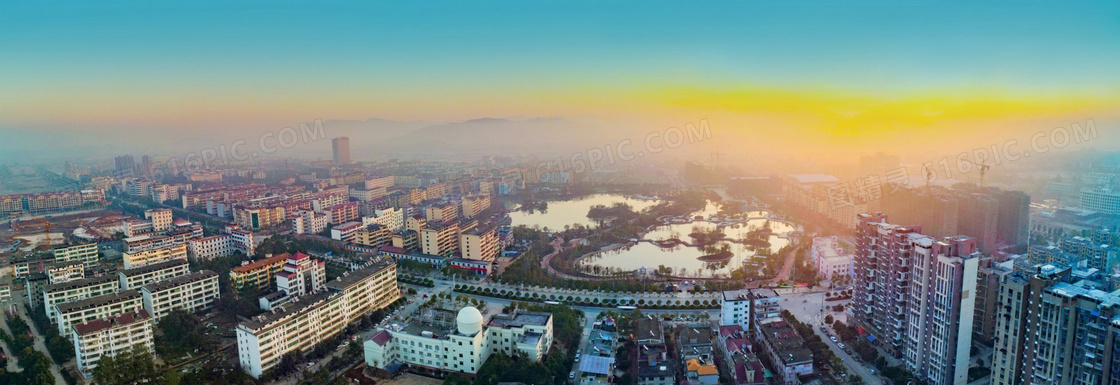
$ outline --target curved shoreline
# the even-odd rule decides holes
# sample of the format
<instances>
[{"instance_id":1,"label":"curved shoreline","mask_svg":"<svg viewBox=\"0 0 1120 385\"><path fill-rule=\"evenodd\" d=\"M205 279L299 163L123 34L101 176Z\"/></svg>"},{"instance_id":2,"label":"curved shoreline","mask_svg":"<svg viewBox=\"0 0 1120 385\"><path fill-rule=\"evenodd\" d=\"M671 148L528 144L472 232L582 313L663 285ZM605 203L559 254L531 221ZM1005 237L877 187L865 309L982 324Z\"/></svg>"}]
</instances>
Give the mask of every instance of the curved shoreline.
<instances>
[{"instance_id":1,"label":"curved shoreline","mask_svg":"<svg viewBox=\"0 0 1120 385\"><path fill-rule=\"evenodd\" d=\"M757 211L762 211L767 213L761 216L748 216L744 219L732 220L695 219L689 216L687 222L676 222L672 220L682 218L680 217L665 216L658 219L663 223L649 226L635 238L625 243L615 243L577 257L574 262L578 264L584 264L585 259L600 255L604 253L634 246L641 242L647 242L658 246L663 249L681 246L692 247L702 247L703 245L689 243L677 238L658 240L645 239L646 235L658 227L676 225L685 225L703 222L716 224L717 228L738 224L745 224L754 219L764 219L768 221L781 223L792 228L789 232L778 234L771 234L775 237L789 241L789 233L802 231L802 227L788 220L774 217L772 212L762 209L758 210L745 210L746 212ZM714 243L727 242L745 244L743 240L722 238ZM733 255L723 260L712 260L696 259L706 263L726 261L736 256ZM661 242L673 242L672 246L663 246ZM626 271L635 271L638 269L631 269Z\"/></svg>"}]
</instances>

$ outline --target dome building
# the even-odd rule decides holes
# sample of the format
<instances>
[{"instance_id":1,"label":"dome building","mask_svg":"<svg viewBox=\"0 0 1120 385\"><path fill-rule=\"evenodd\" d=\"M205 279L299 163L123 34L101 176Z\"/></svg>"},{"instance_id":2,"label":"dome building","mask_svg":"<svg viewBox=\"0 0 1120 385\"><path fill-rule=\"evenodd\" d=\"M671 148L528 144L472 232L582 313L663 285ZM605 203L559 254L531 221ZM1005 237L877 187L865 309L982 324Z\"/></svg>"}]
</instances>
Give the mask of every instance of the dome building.
<instances>
[{"instance_id":1,"label":"dome building","mask_svg":"<svg viewBox=\"0 0 1120 385\"><path fill-rule=\"evenodd\" d=\"M365 360L368 365L393 372L403 365L419 366L441 371L475 373L490 356L499 352L511 355L518 353L541 360L552 344L552 316L548 313L522 312L511 315L501 314L495 315L487 322L481 311L473 307L465 307L457 311L452 322L450 314L453 310L435 310L436 314L443 312L447 317L427 315L426 319L413 318L402 323L389 325L364 342Z\"/></svg>"}]
</instances>

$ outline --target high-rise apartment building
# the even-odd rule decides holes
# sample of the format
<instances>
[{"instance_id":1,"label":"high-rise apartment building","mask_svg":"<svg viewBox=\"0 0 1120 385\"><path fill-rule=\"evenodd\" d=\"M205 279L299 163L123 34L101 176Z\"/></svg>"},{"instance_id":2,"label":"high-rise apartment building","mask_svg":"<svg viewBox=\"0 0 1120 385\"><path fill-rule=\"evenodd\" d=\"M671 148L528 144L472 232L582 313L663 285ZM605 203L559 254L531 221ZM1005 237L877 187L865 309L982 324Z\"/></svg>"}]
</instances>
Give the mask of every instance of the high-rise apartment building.
<instances>
[{"instance_id":1,"label":"high-rise apartment building","mask_svg":"<svg viewBox=\"0 0 1120 385\"><path fill-rule=\"evenodd\" d=\"M153 166L154 166L152 156L148 155L143 155L141 158L140 171L140 175L146 177L150 177Z\"/></svg>"},{"instance_id":2,"label":"high-rise apartment building","mask_svg":"<svg viewBox=\"0 0 1120 385\"><path fill-rule=\"evenodd\" d=\"M986 254L997 250L998 234L998 224L1000 204L996 198L989 194L977 193L957 193L958 207L958 234L963 234L975 238L979 249Z\"/></svg>"},{"instance_id":3,"label":"high-rise apartment building","mask_svg":"<svg viewBox=\"0 0 1120 385\"><path fill-rule=\"evenodd\" d=\"M1015 271L1004 277L999 287L998 307L996 308L993 347L991 383L995 385L1010 385L1033 384L1036 356L1039 352L1039 348L1056 349L1052 345L1040 346L1038 337L1044 326L1040 325L1042 295L1044 290L1056 283L1068 281L1071 269L1062 265L1047 264L1039 266L1034 273ZM1051 324L1044 327L1046 333L1055 333Z\"/></svg>"},{"instance_id":4,"label":"high-rise apartment building","mask_svg":"<svg viewBox=\"0 0 1120 385\"><path fill-rule=\"evenodd\" d=\"M1063 276L1061 266L1045 266L1037 275L1024 279L1021 275L1006 284L1007 301L1005 309L1008 331L998 336L996 353L992 357L993 363L992 384L1062 384L1081 385L1114 384L1120 379L1120 316L1120 291L1102 292L1100 283Z\"/></svg>"},{"instance_id":5,"label":"high-rise apartment building","mask_svg":"<svg viewBox=\"0 0 1120 385\"><path fill-rule=\"evenodd\" d=\"M135 169L135 163L134 159L132 155L123 155L115 157L115 162L116 170L119 175L134 175Z\"/></svg>"},{"instance_id":6,"label":"high-rise apartment building","mask_svg":"<svg viewBox=\"0 0 1120 385\"><path fill-rule=\"evenodd\" d=\"M915 257L910 286L911 300L906 320L908 340L904 358L910 371L932 384L953 385L963 385L969 382L968 375L970 352L975 309L977 274L980 256L976 239L964 236L956 236L933 242L930 253L914 252Z\"/></svg>"},{"instance_id":7,"label":"high-rise apartment building","mask_svg":"<svg viewBox=\"0 0 1120 385\"><path fill-rule=\"evenodd\" d=\"M999 201L998 228L998 242L1002 244L1013 245L1021 245L1027 243L1030 215L1029 209L1030 203L1030 196L1022 191L1003 191L997 195Z\"/></svg>"},{"instance_id":8,"label":"high-rise apartment building","mask_svg":"<svg viewBox=\"0 0 1120 385\"><path fill-rule=\"evenodd\" d=\"M333 160L336 165L344 165L351 164L349 139L348 137L337 137L332 140L333 154Z\"/></svg>"},{"instance_id":9,"label":"high-rise apartment building","mask_svg":"<svg viewBox=\"0 0 1120 385\"><path fill-rule=\"evenodd\" d=\"M934 385L966 384L975 307L977 274L980 257L976 239L959 235L938 240L919 233L918 229L886 223L885 214L859 214L856 254L854 258L855 280L853 300L849 308L855 322L864 327L889 351L902 355L908 370Z\"/></svg>"}]
</instances>

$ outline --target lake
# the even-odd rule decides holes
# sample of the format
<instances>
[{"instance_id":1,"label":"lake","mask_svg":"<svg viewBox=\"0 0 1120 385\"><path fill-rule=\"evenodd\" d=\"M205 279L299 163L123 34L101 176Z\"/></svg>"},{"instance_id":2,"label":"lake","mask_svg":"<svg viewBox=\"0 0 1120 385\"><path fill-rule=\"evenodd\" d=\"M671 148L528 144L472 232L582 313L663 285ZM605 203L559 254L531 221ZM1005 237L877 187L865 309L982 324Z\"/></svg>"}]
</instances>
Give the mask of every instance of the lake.
<instances>
[{"instance_id":1,"label":"lake","mask_svg":"<svg viewBox=\"0 0 1120 385\"><path fill-rule=\"evenodd\" d=\"M542 229L546 227L551 230L563 230L564 226L579 224L589 227L594 227L597 223L586 217L591 207L597 205L611 206L619 202L629 204L635 211L642 211L661 202L657 200L650 200L636 199L622 194L595 194L574 199L561 201L548 201L548 208L544 211L513 211L509 213L513 226L524 225L528 227L538 226Z\"/></svg>"},{"instance_id":2,"label":"lake","mask_svg":"<svg viewBox=\"0 0 1120 385\"><path fill-rule=\"evenodd\" d=\"M716 275L729 276L731 272L756 257L757 253L749 246L732 242L717 242L716 247L728 246L733 255L730 259L716 262L707 262L697 258L707 254L698 247L679 245L672 247L663 247L647 242L636 242L620 248L587 255L579 263L590 266L596 265L606 268L630 271L644 267L652 271L663 265L673 268L674 275L710 277ZM762 228L768 223L773 232L768 238L770 252L775 253L790 243L784 236L797 228L787 223L765 219L766 211L753 211L747 213L749 219L744 223L722 227L722 231L728 238L743 239L750 230ZM688 235L696 230L710 230L718 227L714 222L696 221L692 223L664 225L655 227L640 239L658 241L676 238L686 242L693 242L692 237ZM708 207L690 215L706 217L716 212L710 203Z\"/></svg>"}]
</instances>

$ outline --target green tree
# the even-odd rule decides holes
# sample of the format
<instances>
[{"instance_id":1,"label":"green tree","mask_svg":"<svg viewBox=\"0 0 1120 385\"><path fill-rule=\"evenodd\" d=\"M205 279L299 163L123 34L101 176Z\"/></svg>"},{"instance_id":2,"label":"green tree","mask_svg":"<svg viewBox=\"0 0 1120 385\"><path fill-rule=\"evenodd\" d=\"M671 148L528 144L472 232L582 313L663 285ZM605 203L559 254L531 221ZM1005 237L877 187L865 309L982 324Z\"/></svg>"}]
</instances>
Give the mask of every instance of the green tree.
<instances>
[{"instance_id":1,"label":"green tree","mask_svg":"<svg viewBox=\"0 0 1120 385\"><path fill-rule=\"evenodd\" d=\"M130 350L113 355L103 355L93 370L93 377L95 382L100 385L126 385L146 383L162 383L162 376L157 370L150 352L144 346L135 346Z\"/></svg>"}]
</instances>

